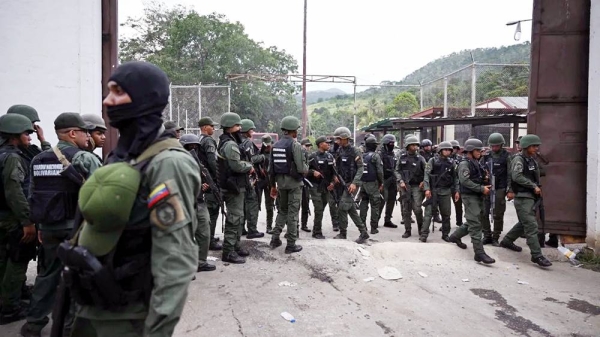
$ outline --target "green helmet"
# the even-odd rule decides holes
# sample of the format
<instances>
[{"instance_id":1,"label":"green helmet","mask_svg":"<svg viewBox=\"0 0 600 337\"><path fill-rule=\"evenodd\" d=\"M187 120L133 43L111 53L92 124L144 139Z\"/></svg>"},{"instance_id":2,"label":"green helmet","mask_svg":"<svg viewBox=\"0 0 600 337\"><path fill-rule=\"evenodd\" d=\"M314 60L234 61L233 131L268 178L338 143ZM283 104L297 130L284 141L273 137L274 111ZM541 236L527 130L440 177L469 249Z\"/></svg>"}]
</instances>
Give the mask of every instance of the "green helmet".
<instances>
[{"instance_id":1,"label":"green helmet","mask_svg":"<svg viewBox=\"0 0 600 337\"><path fill-rule=\"evenodd\" d=\"M299 119L293 116L286 116L281 120L280 129L290 131L294 131L300 128L301 124Z\"/></svg>"},{"instance_id":2,"label":"green helmet","mask_svg":"<svg viewBox=\"0 0 600 337\"><path fill-rule=\"evenodd\" d=\"M199 145L200 144L200 140L198 136L194 134L185 134L181 136L179 140L182 145L197 144Z\"/></svg>"},{"instance_id":3,"label":"green helmet","mask_svg":"<svg viewBox=\"0 0 600 337\"><path fill-rule=\"evenodd\" d=\"M268 145L272 143L272 137L268 134L264 134L261 138L262 142L264 145Z\"/></svg>"},{"instance_id":4,"label":"green helmet","mask_svg":"<svg viewBox=\"0 0 600 337\"><path fill-rule=\"evenodd\" d=\"M420 143L416 136L407 136L405 140L405 148L406 148L410 145L420 145Z\"/></svg>"},{"instance_id":5,"label":"green helmet","mask_svg":"<svg viewBox=\"0 0 600 337\"><path fill-rule=\"evenodd\" d=\"M523 137L524 136L519 136L515 142L517 143L521 143L520 142Z\"/></svg>"},{"instance_id":6,"label":"green helmet","mask_svg":"<svg viewBox=\"0 0 600 337\"><path fill-rule=\"evenodd\" d=\"M365 144L379 144L376 137L374 136L369 136L365 138Z\"/></svg>"},{"instance_id":7,"label":"green helmet","mask_svg":"<svg viewBox=\"0 0 600 337\"><path fill-rule=\"evenodd\" d=\"M232 127L236 125L241 125L241 120L240 116L236 113L230 112L226 112L221 116L219 125L220 124L222 128L228 128Z\"/></svg>"},{"instance_id":8,"label":"green helmet","mask_svg":"<svg viewBox=\"0 0 600 337\"><path fill-rule=\"evenodd\" d=\"M474 150L480 150L483 148L483 144L480 139L472 138L466 141L464 145L464 149L466 152L470 152Z\"/></svg>"},{"instance_id":9,"label":"green helmet","mask_svg":"<svg viewBox=\"0 0 600 337\"><path fill-rule=\"evenodd\" d=\"M39 119L38 113L33 107L26 105L13 105L8 109L7 114L11 114L13 113L22 115L30 119L31 123L40 122L40 117Z\"/></svg>"},{"instance_id":10,"label":"green helmet","mask_svg":"<svg viewBox=\"0 0 600 337\"><path fill-rule=\"evenodd\" d=\"M457 140L454 140L450 141L450 142L453 148L458 147L456 148L460 148L460 144Z\"/></svg>"},{"instance_id":11,"label":"green helmet","mask_svg":"<svg viewBox=\"0 0 600 337\"><path fill-rule=\"evenodd\" d=\"M501 145L505 144L505 141L503 135L499 133L493 133L489 135L488 141L488 145L492 146L493 145Z\"/></svg>"},{"instance_id":12,"label":"green helmet","mask_svg":"<svg viewBox=\"0 0 600 337\"><path fill-rule=\"evenodd\" d=\"M107 130L104 119L99 115L95 114L82 114L81 116L83 120L86 124L90 124L94 126L94 129Z\"/></svg>"},{"instance_id":13,"label":"green helmet","mask_svg":"<svg viewBox=\"0 0 600 337\"><path fill-rule=\"evenodd\" d=\"M246 132L250 131L252 129L256 129L255 125L253 121L249 119L242 119L241 122L241 132L245 133Z\"/></svg>"},{"instance_id":14,"label":"green helmet","mask_svg":"<svg viewBox=\"0 0 600 337\"><path fill-rule=\"evenodd\" d=\"M32 121L27 117L21 114L15 113L10 113L12 114L7 114L0 117L0 133L11 134L21 134L25 132L33 133L34 131Z\"/></svg>"},{"instance_id":15,"label":"green helmet","mask_svg":"<svg viewBox=\"0 0 600 337\"><path fill-rule=\"evenodd\" d=\"M520 143L521 148L524 149L528 148L530 146L537 145L541 145L541 139L537 135L531 134L527 134L521 138Z\"/></svg>"},{"instance_id":16,"label":"green helmet","mask_svg":"<svg viewBox=\"0 0 600 337\"><path fill-rule=\"evenodd\" d=\"M452 143L448 141L444 141L439 144L437 148L438 152L442 152L440 151L446 149L449 150L453 150L453 148Z\"/></svg>"},{"instance_id":17,"label":"green helmet","mask_svg":"<svg viewBox=\"0 0 600 337\"><path fill-rule=\"evenodd\" d=\"M342 139L346 139L351 138L351 133L349 129L345 127L338 127L334 132L334 137L337 137Z\"/></svg>"},{"instance_id":18,"label":"green helmet","mask_svg":"<svg viewBox=\"0 0 600 337\"><path fill-rule=\"evenodd\" d=\"M327 138L325 136L321 136L317 138L315 142L317 147L318 146L322 143L325 142L327 142Z\"/></svg>"},{"instance_id":19,"label":"green helmet","mask_svg":"<svg viewBox=\"0 0 600 337\"><path fill-rule=\"evenodd\" d=\"M382 144L386 145L391 143L395 143L396 141L396 137L392 134L388 134L384 135L381 141Z\"/></svg>"}]
</instances>

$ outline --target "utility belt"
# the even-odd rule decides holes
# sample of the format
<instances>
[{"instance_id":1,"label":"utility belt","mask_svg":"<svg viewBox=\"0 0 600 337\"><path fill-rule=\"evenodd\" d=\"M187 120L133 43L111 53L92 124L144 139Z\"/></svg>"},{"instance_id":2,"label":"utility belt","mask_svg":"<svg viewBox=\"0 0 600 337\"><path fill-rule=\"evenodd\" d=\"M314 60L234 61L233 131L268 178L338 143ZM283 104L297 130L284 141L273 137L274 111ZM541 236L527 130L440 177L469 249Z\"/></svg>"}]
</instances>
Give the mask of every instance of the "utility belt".
<instances>
[{"instance_id":1,"label":"utility belt","mask_svg":"<svg viewBox=\"0 0 600 337\"><path fill-rule=\"evenodd\" d=\"M138 289L129 291L124 290L119 281L136 276L147 279L151 279L150 270L147 265L150 258L146 253L135 257L128 263L112 270L102 264L96 257L83 247L79 246L74 246L66 240L58 246L57 253L64 265L63 276L66 286L70 288L73 299L80 305L97 307L111 311L117 311L132 303L143 301L149 302L151 286L148 290L142 285ZM148 275L138 275L146 271Z\"/></svg>"}]
</instances>

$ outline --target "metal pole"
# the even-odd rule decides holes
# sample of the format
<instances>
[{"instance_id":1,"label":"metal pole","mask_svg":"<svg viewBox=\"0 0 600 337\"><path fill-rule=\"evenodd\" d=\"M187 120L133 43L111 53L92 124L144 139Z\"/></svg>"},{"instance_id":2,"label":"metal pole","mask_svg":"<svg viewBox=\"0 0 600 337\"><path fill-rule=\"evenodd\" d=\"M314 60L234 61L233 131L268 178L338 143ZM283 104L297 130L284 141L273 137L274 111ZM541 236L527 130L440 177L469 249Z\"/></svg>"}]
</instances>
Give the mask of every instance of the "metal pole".
<instances>
[{"instance_id":1,"label":"metal pole","mask_svg":"<svg viewBox=\"0 0 600 337\"><path fill-rule=\"evenodd\" d=\"M199 120L202 116L202 103L201 101L202 97L201 92L202 88L201 83L198 85L198 89L199 109Z\"/></svg>"},{"instance_id":2,"label":"metal pole","mask_svg":"<svg viewBox=\"0 0 600 337\"><path fill-rule=\"evenodd\" d=\"M446 76L443 81L444 89L444 102L443 117L448 117L448 80Z\"/></svg>"},{"instance_id":3,"label":"metal pole","mask_svg":"<svg viewBox=\"0 0 600 337\"><path fill-rule=\"evenodd\" d=\"M473 62L472 66L471 91L471 116L475 116L476 106L476 62Z\"/></svg>"},{"instance_id":4,"label":"metal pole","mask_svg":"<svg viewBox=\"0 0 600 337\"><path fill-rule=\"evenodd\" d=\"M306 101L306 58L307 30L307 0L304 0L304 21L303 44L303 74L302 81L303 85L302 92L302 138L306 137L307 112Z\"/></svg>"},{"instance_id":5,"label":"metal pole","mask_svg":"<svg viewBox=\"0 0 600 337\"><path fill-rule=\"evenodd\" d=\"M170 83L169 88L169 119L171 120L173 119L172 114L172 83Z\"/></svg>"},{"instance_id":6,"label":"metal pole","mask_svg":"<svg viewBox=\"0 0 600 337\"><path fill-rule=\"evenodd\" d=\"M228 85L228 110L226 111L231 112L231 82L229 82Z\"/></svg>"},{"instance_id":7,"label":"metal pole","mask_svg":"<svg viewBox=\"0 0 600 337\"><path fill-rule=\"evenodd\" d=\"M353 124L353 138L356 145L356 138L357 120L357 112L356 97L357 99L356 90L356 85L354 85L354 105Z\"/></svg>"},{"instance_id":8,"label":"metal pole","mask_svg":"<svg viewBox=\"0 0 600 337\"><path fill-rule=\"evenodd\" d=\"M189 110L185 109L185 131L187 134L188 126L188 111Z\"/></svg>"},{"instance_id":9,"label":"metal pole","mask_svg":"<svg viewBox=\"0 0 600 337\"><path fill-rule=\"evenodd\" d=\"M420 85L420 110L422 111L424 110L423 97L423 85Z\"/></svg>"}]
</instances>

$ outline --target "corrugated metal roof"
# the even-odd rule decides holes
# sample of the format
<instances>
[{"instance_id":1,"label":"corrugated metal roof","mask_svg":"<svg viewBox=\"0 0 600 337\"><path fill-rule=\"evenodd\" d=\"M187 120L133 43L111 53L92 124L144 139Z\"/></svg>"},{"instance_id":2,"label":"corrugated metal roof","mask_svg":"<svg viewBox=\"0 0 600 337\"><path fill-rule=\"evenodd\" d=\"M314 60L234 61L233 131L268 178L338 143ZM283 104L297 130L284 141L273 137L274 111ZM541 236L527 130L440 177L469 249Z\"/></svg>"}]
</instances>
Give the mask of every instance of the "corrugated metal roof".
<instances>
[{"instance_id":1,"label":"corrugated metal roof","mask_svg":"<svg viewBox=\"0 0 600 337\"><path fill-rule=\"evenodd\" d=\"M522 109L527 109L528 107L528 97L524 96L526 97L498 97L502 102L511 108Z\"/></svg>"}]
</instances>

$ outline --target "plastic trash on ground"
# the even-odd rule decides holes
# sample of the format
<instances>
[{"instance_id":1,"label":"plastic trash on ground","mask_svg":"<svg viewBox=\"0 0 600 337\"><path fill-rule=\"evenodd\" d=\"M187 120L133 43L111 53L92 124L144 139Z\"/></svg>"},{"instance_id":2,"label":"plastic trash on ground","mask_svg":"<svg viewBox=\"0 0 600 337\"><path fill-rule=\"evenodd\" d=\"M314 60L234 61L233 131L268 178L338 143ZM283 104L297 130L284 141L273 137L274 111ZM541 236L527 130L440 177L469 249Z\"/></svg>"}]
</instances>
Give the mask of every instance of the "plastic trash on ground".
<instances>
[{"instance_id":1,"label":"plastic trash on ground","mask_svg":"<svg viewBox=\"0 0 600 337\"><path fill-rule=\"evenodd\" d=\"M388 266L385 266L385 267L378 269L378 273L381 278L388 280L394 280L401 279L402 277L401 273L396 268Z\"/></svg>"},{"instance_id":2,"label":"plastic trash on ground","mask_svg":"<svg viewBox=\"0 0 600 337\"><path fill-rule=\"evenodd\" d=\"M282 312L281 315L283 318L292 323L296 322L295 318L289 313L287 312Z\"/></svg>"}]
</instances>

